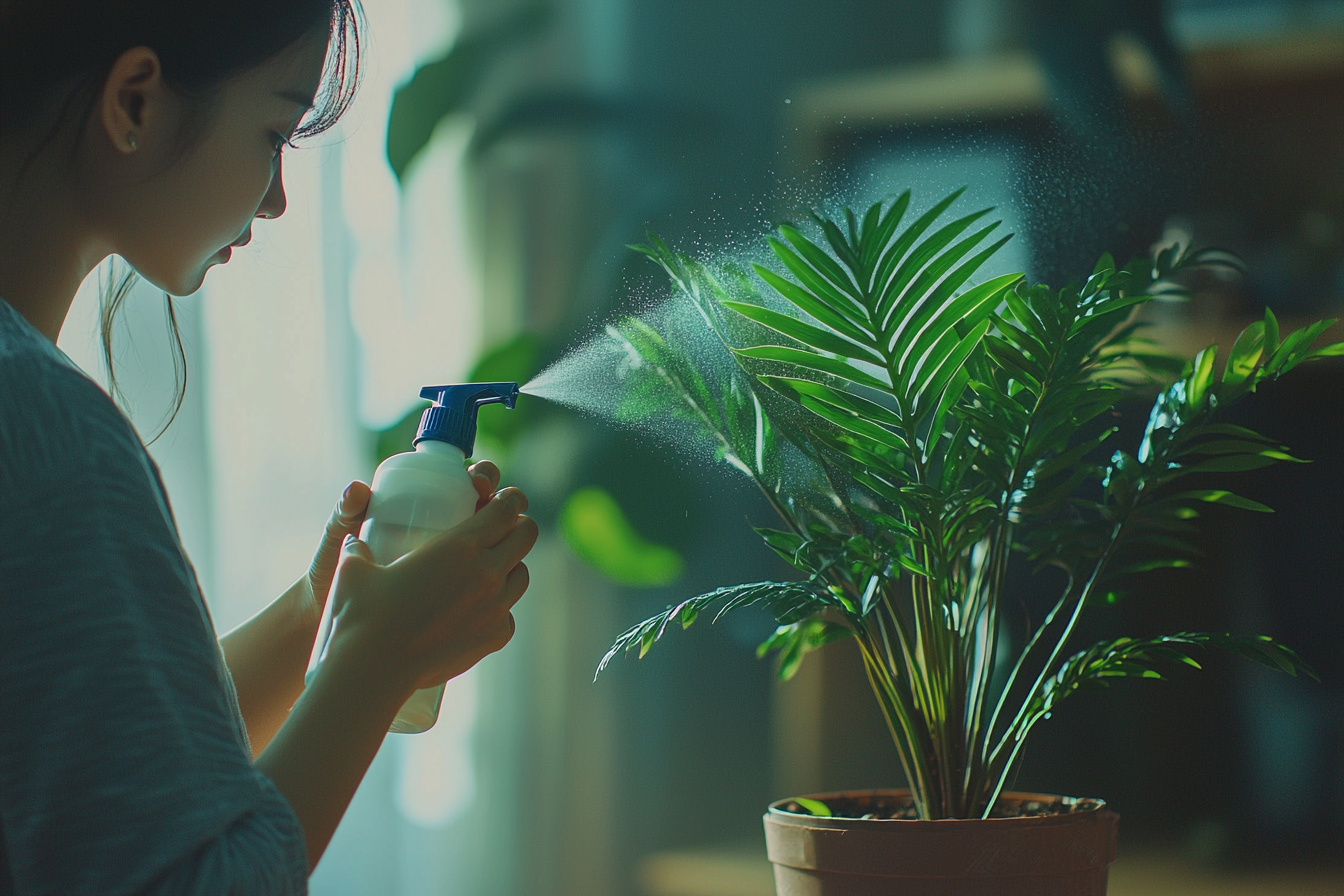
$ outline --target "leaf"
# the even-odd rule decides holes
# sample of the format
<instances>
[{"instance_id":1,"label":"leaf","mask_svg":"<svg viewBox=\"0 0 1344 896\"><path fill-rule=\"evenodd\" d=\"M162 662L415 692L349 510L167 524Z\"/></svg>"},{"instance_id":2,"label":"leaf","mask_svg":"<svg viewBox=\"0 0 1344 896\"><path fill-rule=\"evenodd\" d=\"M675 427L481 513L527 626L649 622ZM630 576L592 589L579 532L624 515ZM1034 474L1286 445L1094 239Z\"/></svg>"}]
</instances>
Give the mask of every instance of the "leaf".
<instances>
[{"instance_id":1,"label":"leaf","mask_svg":"<svg viewBox=\"0 0 1344 896\"><path fill-rule=\"evenodd\" d=\"M883 359L875 353L861 345L830 332L808 324L794 317L776 312L760 306L736 301L724 301L723 305L745 317L801 342L815 350L835 354L850 359L862 360L878 366L883 366Z\"/></svg>"},{"instance_id":2,"label":"leaf","mask_svg":"<svg viewBox=\"0 0 1344 896\"><path fill-rule=\"evenodd\" d=\"M855 272L860 266L859 259L854 253L846 236L835 223L814 213L810 216L821 229L828 243L845 268ZM857 246L857 224L852 210L847 207L843 211L850 234L850 239L854 240Z\"/></svg>"},{"instance_id":3,"label":"leaf","mask_svg":"<svg viewBox=\"0 0 1344 896\"><path fill-rule=\"evenodd\" d=\"M1128 574L1147 572L1160 569L1171 569L1188 568L1192 565L1189 560L1178 558L1161 558L1136 563L1126 566L1121 572Z\"/></svg>"},{"instance_id":4,"label":"leaf","mask_svg":"<svg viewBox=\"0 0 1344 896\"><path fill-rule=\"evenodd\" d=\"M1262 468L1273 464L1282 459L1268 456L1264 452L1256 454L1225 455L1196 463L1185 468L1186 473L1242 472Z\"/></svg>"},{"instance_id":5,"label":"leaf","mask_svg":"<svg viewBox=\"0 0 1344 896\"><path fill-rule=\"evenodd\" d=\"M1212 383L1214 363L1216 356L1216 346L1209 346L1198 354L1193 363L1193 370L1187 382L1187 402L1192 407L1200 407Z\"/></svg>"},{"instance_id":6,"label":"leaf","mask_svg":"<svg viewBox=\"0 0 1344 896\"><path fill-rule=\"evenodd\" d=\"M647 541L633 529L616 500L606 491L595 486L576 490L566 500L560 514L560 529L566 541L577 556L618 584L637 587L667 586L681 577L685 563L675 550Z\"/></svg>"},{"instance_id":7,"label":"leaf","mask_svg":"<svg viewBox=\"0 0 1344 896\"><path fill-rule=\"evenodd\" d=\"M793 678L807 654L833 641L849 636L851 632L846 627L832 623L820 618L815 617L778 627L771 637L757 647L757 658L763 658L771 652L779 652L778 679L784 682Z\"/></svg>"},{"instance_id":8,"label":"leaf","mask_svg":"<svg viewBox=\"0 0 1344 896\"><path fill-rule=\"evenodd\" d=\"M386 154L390 167L400 182L413 160L429 142L438 123L447 116L465 109L489 69L504 50L539 31L550 20L547 8L540 5L530 5L502 18L499 22L479 33L460 38L444 56L417 69L411 79L394 91L387 127Z\"/></svg>"},{"instance_id":9,"label":"leaf","mask_svg":"<svg viewBox=\"0 0 1344 896\"><path fill-rule=\"evenodd\" d=\"M929 209L898 237L890 243L886 242L896 227L894 223L888 233L884 223L884 235L881 250L868 291L885 290L897 265L922 234L964 193L966 188L962 187L953 192ZM899 206L902 214L909 203L909 191L907 190L892 208L893 214Z\"/></svg>"},{"instance_id":10,"label":"leaf","mask_svg":"<svg viewBox=\"0 0 1344 896\"><path fill-rule=\"evenodd\" d=\"M1274 354L1266 363L1264 368L1265 374L1276 377L1286 373L1311 356L1311 347L1319 336L1336 323L1336 319L1326 319L1295 331L1285 339Z\"/></svg>"},{"instance_id":11,"label":"leaf","mask_svg":"<svg viewBox=\"0 0 1344 896\"><path fill-rule=\"evenodd\" d=\"M860 292L843 268L822 249L791 226L783 223L778 230L815 274L825 278L826 283L839 294L861 306ZM844 241L837 229L836 234L837 240L843 247Z\"/></svg>"},{"instance_id":12,"label":"leaf","mask_svg":"<svg viewBox=\"0 0 1344 896\"><path fill-rule=\"evenodd\" d=\"M1026 286L1025 280L1019 278L1016 288L1005 292L1003 297L1011 314L1025 333L1027 333L1041 346L1042 354L1046 354L1045 345L1053 341L1040 318L1018 292Z\"/></svg>"},{"instance_id":13,"label":"leaf","mask_svg":"<svg viewBox=\"0 0 1344 896\"><path fill-rule=\"evenodd\" d=\"M595 679L615 657L638 647L641 659L663 634L673 621L680 621L683 628L689 627L703 610L718 605L714 621L737 609L763 604L773 613L780 624L791 624L839 602L828 598L809 582L779 582L767 581L724 587L686 600L630 628L620 636L599 662Z\"/></svg>"},{"instance_id":14,"label":"leaf","mask_svg":"<svg viewBox=\"0 0 1344 896\"><path fill-rule=\"evenodd\" d=\"M1238 438L1244 440L1255 441L1267 446L1275 444L1270 440L1248 428L1233 424L1221 423L1210 423L1201 427L1201 435L1218 435Z\"/></svg>"},{"instance_id":15,"label":"leaf","mask_svg":"<svg viewBox=\"0 0 1344 896\"><path fill-rule=\"evenodd\" d=\"M763 375L757 379L796 401L800 395L810 396L873 423L898 430L904 427L903 421L892 411L866 398L812 380Z\"/></svg>"},{"instance_id":16,"label":"leaf","mask_svg":"<svg viewBox=\"0 0 1344 896\"><path fill-rule=\"evenodd\" d=\"M1215 489L1202 489L1183 492L1173 497L1219 504L1246 510L1265 513L1274 513L1273 509L1261 503L1241 497L1225 490Z\"/></svg>"},{"instance_id":17,"label":"leaf","mask_svg":"<svg viewBox=\"0 0 1344 896\"><path fill-rule=\"evenodd\" d=\"M884 332L897 332L898 354L903 356L909 352L903 347L918 341L919 332L926 320L932 320L939 330L945 329L954 319L946 306L950 297L994 254L1011 239L1012 233L993 243L948 272L955 265L993 230L997 228L1000 222L993 223L947 250L930 262L906 291L906 296L914 297L916 301L910 304L904 297L897 306L891 321L884 321ZM975 310L985 318L995 309L989 307ZM962 318L968 326L980 319Z\"/></svg>"},{"instance_id":18,"label":"leaf","mask_svg":"<svg viewBox=\"0 0 1344 896\"><path fill-rule=\"evenodd\" d=\"M1265 325L1261 320L1246 327L1237 338L1230 352L1225 366L1222 383L1227 386L1239 386L1251 377L1264 353Z\"/></svg>"},{"instance_id":19,"label":"leaf","mask_svg":"<svg viewBox=\"0 0 1344 896\"><path fill-rule=\"evenodd\" d=\"M763 528L754 528L756 532L771 549L787 562L794 566L801 568L799 559L801 550L806 543L802 536L795 533ZM814 570L804 569L809 572Z\"/></svg>"},{"instance_id":20,"label":"leaf","mask_svg":"<svg viewBox=\"0 0 1344 896\"><path fill-rule=\"evenodd\" d=\"M1071 335L1079 335L1085 328L1095 326L1100 319L1119 312L1150 301L1152 297L1147 295L1128 295L1117 298L1103 301L1089 306L1087 314L1074 322L1071 328Z\"/></svg>"},{"instance_id":21,"label":"leaf","mask_svg":"<svg viewBox=\"0 0 1344 896\"><path fill-rule=\"evenodd\" d=\"M1277 318L1269 307L1266 307L1264 321L1264 335L1263 340L1264 352L1267 357L1272 357L1277 353L1280 343L1280 332Z\"/></svg>"},{"instance_id":22,"label":"leaf","mask_svg":"<svg viewBox=\"0 0 1344 896\"><path fill-rule=\"evenodd\" d=\"M969 383L969 374L964 367L960 367L949 382L934 412L933 420L926 443L923 459L926 463L932 459L939 445L941 435L943 434L948 416L954 406L961 400Z\"/></svg>"},{"instance_id":23,"label":"leaf","mask_svg":"<svg viewBox=\"0 0 1344 896\"><path fill-rule=\"evenodd\" d=\"M739 349L734 349L734 354L741 357L785 363L844 379L854 383L885 391L890 389L888 384L848 363L843 360L824 356L809 351L778 346L762 345Z\"/></svg>"},{"instance_id":24,"label":"leaf","mask_svg":"<svg viewBox=\"0 0 1344 896\"><path fill-rule=\"evenodd\" d=\"M806 798L794 798L792 801L808 811L812 815L818 817L832 817L832 813L828 806L824 803L819 801Z\"/></svg>"},{"instance_id":25,"label":"leaf","mask_svg":"<svg viewBox=\"0 0 1344 896\"><path fill-rule=\"evenodd\" d=\"M881 579L877 574L873 574L869 579L860 601L860 615L867 616L880 597L880 589Z\"/></svg>"},{"instance_id":26,"label":"leaf","mask_svg":"<svg viewBox=\"0 0 1344 896\"><path fill-rule=\"evenodd\" d=\"M928 325L909 342L908 346L897 350L902 366L922 358L943 334L959 326L972 327L987 319L1013 285L1022 279L1020 274L1007 274L984 282L966 291L941 308L933 307ZM1002 245L1002 240L990 247L966 265L977 267ZM939 293L929 296L929 304L941 306L946 293L942 293L943 286L957 278L952 277L940 284Z\"/></svg>"},{"instance_id":27,"label":"leaf","mask_svg":"<svg viewBox=\"0 0 1344 896\"><path fill-rule=\"evenodd\" d=\"M859 415L851 413L823 400L804 394L800 394L795 398L801 406L823 418L863 439L878 443L899 452L906 453L910 452L910 445L903 436Z\"/></svg>"},{"instance_id":28,"label":"leaf","mask_svg":"<svg viewBox=\"0 0 1344 896\"><path fill-rule=\"evenodd\" d=\"M1273 669L1293 675L1304 674L1319 681L1317 674L1292 650L1265 637L1242 637L1221 633L1180 632L1176 634L1147 639L1120 638L1110 641L1101 641L1063 661L1053 673L1042 679L1040 686L1030 697L1013 725L1004 734L1000 744L1021 743L1036 723L1050 714L1064 698L1088 683L1105 684L1109 679L1128 678L1162 679L1153 668L1154 661L1178 662L1198 669L1201 665L1188 655L1189 648L1213 646L1238 654Z\"/></svg>"},{"instance_id":29,"label":"leaf","mask_svg":"<svg viewBox=\"0 0 1344 896\"><path fill-rule=\"evenodd\" d=\"M946 246L976 221L994 210L987 208L951 222L940 229L914 249L901 265L890 282L885 284L876 306L875 320L879 322L884 332L895 331L923 294L923 290L907 288L926 265L937 264L934 260L938 256L944 271L972 249L992 228L988 228L955 246L945 256L938 255Z\"/></svg>"},{"instance_id":30,"label":"leaf","mask_svg":"<svg viewBox=\"0 0 1344 896\"><path fill-rule=\"evenodd\" d=\"M1327 345L1315 350L1311 354L1310 358L1318 358L1337 357L1344 356L1344 342L1338 342Z\"/></svg>"},{"instance_id":31,"label":"leaf","mask_svg":"<svg viewBox=\"0 0 1344 896\"><path fill-rule=\"evenodd\" d=\"M835 272L832 277L817 269L810 259L817 256L826 257L825 253L788 225L781 225L780 232L788 240L788 244L772 237L766 241L776 256L804 287L846 316L851 315L856 299L852 291L852 286L834 261L826 259ZM809 246L815 253L805 259L798 246Z\"/></svg>"},{"instance_id":32,"label":"leaf","mask_svg":"<svg viewBox=\"0 0 1344 896\"><path fill-rule=\"evenodd\" d=\"M804 288L786 279L773 271L758 264L753 264L752 268L762 279L784 298L812 317L841 334L861 344L872 345L872 336L831 304Z\"/></svg>"},{"instance_id":33,"label":"leaf","mask_svg":"<svg viewBox=\"0 0 1344 896\"><path fill-rule=\"evenodd\" d=\"M916 403L915 417L921 419L936 406L942 397L944 388L957 373L963 370L962 364L979 345L989 329L990 322L986 320L982 322L971 331L941 363L935 372L925 380L913 397Z\"/></svg>"}]
</instances>

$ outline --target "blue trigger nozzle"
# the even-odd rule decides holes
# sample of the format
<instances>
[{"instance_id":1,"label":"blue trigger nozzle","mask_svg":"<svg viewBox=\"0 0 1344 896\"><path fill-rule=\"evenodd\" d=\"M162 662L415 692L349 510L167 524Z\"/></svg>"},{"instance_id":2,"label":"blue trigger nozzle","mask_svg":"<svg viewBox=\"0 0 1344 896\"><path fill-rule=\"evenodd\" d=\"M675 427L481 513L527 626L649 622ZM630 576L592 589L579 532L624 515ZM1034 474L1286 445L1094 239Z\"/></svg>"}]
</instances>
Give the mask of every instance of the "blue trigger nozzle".
<instances>
[{"instance_id":1,"label":"blue trigger nozzle","mask_svg":"<svg viewBox=\"0 0 1344 896\"><path fill-rule=\"evenodd\" d=\"M432 406L424 411L414 443L427 439L446 442L460 448L468 458L472 455L477 429L477 411L480 406L500 402L510 409L515 407L520 390L517 382L497 383L478 383L426 386L421 389L420 396L433 402Z\"/></svg>"}]
</instances>

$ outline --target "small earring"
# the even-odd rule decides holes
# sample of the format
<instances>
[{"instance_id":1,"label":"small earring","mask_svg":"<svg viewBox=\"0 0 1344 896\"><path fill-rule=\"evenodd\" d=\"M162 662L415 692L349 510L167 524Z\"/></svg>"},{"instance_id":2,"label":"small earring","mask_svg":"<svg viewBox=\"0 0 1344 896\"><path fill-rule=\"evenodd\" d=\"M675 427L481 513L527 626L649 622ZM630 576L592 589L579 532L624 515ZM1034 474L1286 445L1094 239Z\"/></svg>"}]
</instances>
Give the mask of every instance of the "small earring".
<instances>
[{"instance_id":1,"label":"small earring","mask_svg":"<svg viewBox=\"0 0 1344 896\"><path fill-rule=\"evenodd\" d=\"M135 133L132 131L127 133L127 142L131 151L135 151L138 149L138 145Z\"/></svg>"}]
</instances>

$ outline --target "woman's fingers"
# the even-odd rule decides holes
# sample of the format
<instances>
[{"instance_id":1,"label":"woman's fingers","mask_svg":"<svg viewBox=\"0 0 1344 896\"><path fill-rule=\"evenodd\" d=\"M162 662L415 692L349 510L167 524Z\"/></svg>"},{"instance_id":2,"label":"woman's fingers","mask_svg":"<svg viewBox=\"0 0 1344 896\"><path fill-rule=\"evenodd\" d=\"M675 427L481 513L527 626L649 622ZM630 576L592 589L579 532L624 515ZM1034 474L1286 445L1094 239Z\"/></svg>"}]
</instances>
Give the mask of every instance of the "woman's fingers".
<instances>
[{"instance_id":1,"label":"woman's fingers","mask_svg":"<svg viewBox=\"0 0 1344 896\"><path fill-rule=\"evenodd\" d=\"M506 488L493 495L487 504L471 518L386 566L375 565L367 545L351 535L340 553L334 610L345 612L344 638L372 638L376 653L413 680L424 682L440 681L464 671L488 653L504 647L516 628L509 612L529 587L530 574L523 560L538 538L537 523L524 514L529 502L517 488ZM486 470L478 478L487 484L496 474ZM352 603L346 591L358 595Z\"/></svg>"},{"instance_id":2,"label":"woman's fingers","mask_svg":"<svg viewBox=\"0 0 1344 896\"><path fill-rule=\"evenodd\" d=\"M519 516L512 530L496 545L488 550L489 555L505 569L513 568L527 555L535 544L538 537L538 526L532 518L525 516Z\"/></svg>"},{"instance_id":3,"label":"woman's fingers","mask_svg":"<svg viewBox=\"0 0 1344 896\"><path fill-rule=\"evenodd\" d=\"M362 482L354 481L346 488L327 522L325 530L309 569L308 578L314 600L320 605L325 600L340 557L343 545L348 536L357 534L363 522L371 494L370 486Z\"/></svg>"},{"instance_id":4,"label":"woman's fingers","mask_svg":"<svg viewBox=\"0 0 1344 896\"><path fill-rule=\"evenodd\" d=\"M509 535L528 506L527 498L519 489L511 487L500 491L470 520L464 526L465 534L476 539L481 548L492 548L499 544Z\"/></svg>"},{"instance_id":5,"label":"woman's fingers","mask_svg":"<svg viewBox=\"0 0 1344 896\"><path fill-rule=\"evenodd\" d=\"M500 469L493 462L482 460L468 467L468 472L479 495L477 507L478 512L488 503L498 489L501 477Z\"/></svg>"},{"instance_id":6,"label":"woman's fingers","mask_svg":"<svg viewBox=\"0 0 1344 896\"><path fill-rule=\"evenodd\" d=\"M495 643L488 645L492 651L497 651L501 649L509 643L513 637L516 631L516 626L511 612L498 628L498 633L496 636Z\"/></svg>"},{"instance_id":7,"label":"woman's fingers","mask_svg":"<svg viewBox=\"0 0 1344 896\"><path fill-rule=\"evenodd\" d=\"M500 598L506 607L512 608L521 598L530 584L530 573L525 563L519 562L507 576L503 587L500 593ZM510 613L510 621L512 625L512 614Z\"/></svg>"}]
</instances>

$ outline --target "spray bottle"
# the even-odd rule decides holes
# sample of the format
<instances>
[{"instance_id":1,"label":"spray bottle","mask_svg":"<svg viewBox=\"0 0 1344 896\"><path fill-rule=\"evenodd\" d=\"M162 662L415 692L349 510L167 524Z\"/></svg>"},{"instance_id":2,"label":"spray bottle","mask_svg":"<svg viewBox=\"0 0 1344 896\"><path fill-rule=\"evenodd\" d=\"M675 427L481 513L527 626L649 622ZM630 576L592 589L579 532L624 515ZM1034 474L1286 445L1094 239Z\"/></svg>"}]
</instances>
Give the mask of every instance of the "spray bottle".
<instances>
[{"instance_id":1,"label":"spray bottle","mask_svg":"<svg viewBox=\"0 0 1344 896\"><path fill-rule=\"evenodd\" d=\"M414 450L389 457L378 466L372 482L372 494L360 534L378 564L386 566L439 533L464 522L474 514L479 495L466 468L466 460L473 453L479 406L498 402L514 409L519 392L518 383L475 383L424 387L420 394L434 403L424 411L414 443ZM389 730L398 733L418 733L430 729L436 722L444 689L442 685L416 690L399 711ZM327 601L307 674L310 680L326 653L335 625L331 600Z\"/></svg>"}]
</instances>

